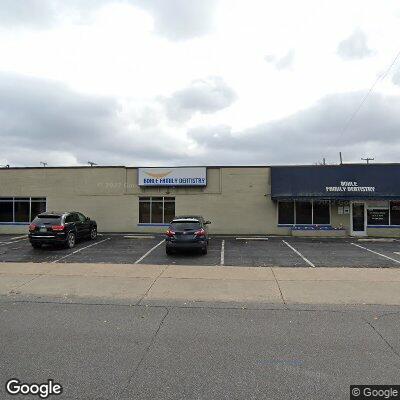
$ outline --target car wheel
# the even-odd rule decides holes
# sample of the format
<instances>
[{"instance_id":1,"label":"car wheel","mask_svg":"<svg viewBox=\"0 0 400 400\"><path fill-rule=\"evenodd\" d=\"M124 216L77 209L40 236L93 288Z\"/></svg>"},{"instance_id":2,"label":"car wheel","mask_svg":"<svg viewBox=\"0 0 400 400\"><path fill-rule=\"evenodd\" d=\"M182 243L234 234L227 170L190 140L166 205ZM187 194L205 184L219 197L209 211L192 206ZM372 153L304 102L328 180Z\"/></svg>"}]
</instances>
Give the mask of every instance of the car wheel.
<instances>
[{"instance_id":1,"label":"car wheel","mask_svg":"<svg viewBox=\"0 0 400 400\"><path fill-rule=\"evenodd\" d=\"M207 254L208 250L206 245L203 249L202 247L201 253L204 255Z\"/></svg>"},{"instance_id":2,"label":"car wheel","mask_svg":"<svg viewBox=\"0 0 400 400\"><path fill-rule=\"evenodd\" d=\"M73 248L75 246L76 238L75 233L71 232L70 232L67 237L66 243L66 247L69 248Z\"/></svg>"},{"instance_id":3,"label":"car wheel","mask_svg":"<svg viewBox=\"0 0 400 400\"><path fill-rule=\"evenodd\" d=\"M92 240L96 239L97 235L97 229L96 227L92 227L90 231L90 239Z\"/></svg>"},{"instance_id":4,"label":"car wheel","mask_svg":"<svg viewBox=\"0 0 400 400\"><path fill-rule=\"evenodd\" d=\"M35 249L39 249L43 246L39 243L31 243L32 247Z\"/></svg>"}]
</instances>

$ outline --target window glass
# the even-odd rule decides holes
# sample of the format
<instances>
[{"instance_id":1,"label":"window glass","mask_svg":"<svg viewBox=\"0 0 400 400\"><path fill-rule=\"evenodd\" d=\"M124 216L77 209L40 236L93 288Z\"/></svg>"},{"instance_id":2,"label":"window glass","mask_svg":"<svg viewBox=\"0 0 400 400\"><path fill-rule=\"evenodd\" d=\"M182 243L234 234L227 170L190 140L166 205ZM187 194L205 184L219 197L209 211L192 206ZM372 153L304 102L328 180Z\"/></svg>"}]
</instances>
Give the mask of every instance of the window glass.
<instances>
[{"instance_id":1,"label":"window glass","mask_svg":"<svg viewBox=\"0 0 400 400\"><path fill-rule=\"evenodd\" d=\"M141 201L139 203L139 223L150 223L150 201L147 202Z\"/></svg>"},{"instance_id":2,"label":"window glass","mask_svg":"<svg viewBox=\"0 0 400 400\"><path fill-rule=\"evenodd\" d=\"M33 220L37 215L46 211L46 202L32 202L31 205L31 220Z\"/></svg>"},{"instance_id":3,"label":"window glass","mask_svg":"<svg viewBox=\"0 0 400 400\"><path fill-rule=\"evenodd\" d=\"M312 205L311 201L296 201L296 224L312 224Z\"/></svg>"},{"instance_id":4,"label":"window glass","mask_svg":"<svg viewBox=\"0 0 400 400\"><path fill-rule=\"evenodd\" d=\"M278 223L281 224L294 224L294 202L292 201L280 201L278 204Z\"/></svg>"},{"instance_id":5,"label":"window glass","mask_svg":"<svg viewBox=\"0 0 400 400\"><path fill-rule=\"evenodd\" d=\"M45 216L37 217L33 220L33 223L38 224L56 224L56 225L61 223L61 218L62 217L53 215L54 216L48 215L43 215Z\"/></svg>"},{"instance_id":6,"label":"window glass","mask_svg":"<svg viewBox=\"0 0 400 400\"><path fill-rule=\"evenodd\" d=\"M139 223L169 223L175 216L175 197L139 197Z\"/></svg>"},{"instance_id":7,"label":"window glass","mask_svg":"<svg viewBox=\"0 0 400 400\"><path fill-rule=\"evenodd\" d=\"M73 220L72 215L67 215L65 218L65 223L69 223L73 222Z\"/></svg>"},{"instance_id":8,"label":"window glass","mask_svg":"<svg viewBox=\"0 0 400 400\"><path fill-rule=\"evenodd\" d=\"M201 226L199 222L175 222L171 224L171 228L176 231L193 230L197 230L201 228Z\"/></svg>"},{"instance_id":9,"label":"window glass","mask_svg":"<svg viewBox=\"0 0 400 400\"><path fill-rule=\"evenodd\" d=\"M158 201L154 202L152 200L151 209L151 223L162 223L163 221L163 203Z\"/></svg>"},{"instance_id":10,"label":"window glass","mask_svg":"<svg viewBox=\"0 0 400 400\"><path fill-rule=\"evenodd\" d=\"M1 201L0 204L0 222L13 222L13 202L11 201Z\"/></svg>"},{"instance_id":11,"label":"window glass","mask_svg":"<svg viewBox=\"0 0 400 400\"><path fill-rule=\"evenodd\" d=\"M15 201L15 222L30 222L30 203L26 201Z\"/></svg>"},{"instance_id":12,"label":"window glass","mask_svg":"<svg viewBox=\"0 0 400 400\"><path fill-rule=\"evenodd\" d=\"M313 223L316 224L330 224L330 212L329 201L314 201L313 206Z\"/></svg>"},{"instance_id":13,"label":"window glass","mask_svg":"<svg viewBox=\"0 0 400 400\"><path fill-rule=\"evenodd\" d=\"M86 218L83 214L79 213L77 213L78 219L78 220L82 222L86 222Z\"/></svg>"},{"instance_id":14,"label":"window glass","mask_svg":"<svg viewBox=\"0 0 400 400\"><path fill-rule=\"evenodd\" d=\"M165 202L164 205L164 222L167 223L168 223L174 219L175 215L175 201L171 202Z\"/></svg>"},{"instance_id":15,"label":"window glass","mask_svg":"<svg viewBox=\"0 0 400 400\"><path fill-rule=\"evenodd\" d=\"M370 225L389 225L389 209L378 208L376 209L368 209L367 212L367 224Z\"/></svg>"},{"instance_id":16,"label":"window glass","mask_svg":"<svg viewBox=\"0 0 400 400\"><path fill-rule=\"evenodd\" d=\"M400 225L400 201L391 201L390 204L390 221L391 225Z\"/></svg>"}]
</instances>

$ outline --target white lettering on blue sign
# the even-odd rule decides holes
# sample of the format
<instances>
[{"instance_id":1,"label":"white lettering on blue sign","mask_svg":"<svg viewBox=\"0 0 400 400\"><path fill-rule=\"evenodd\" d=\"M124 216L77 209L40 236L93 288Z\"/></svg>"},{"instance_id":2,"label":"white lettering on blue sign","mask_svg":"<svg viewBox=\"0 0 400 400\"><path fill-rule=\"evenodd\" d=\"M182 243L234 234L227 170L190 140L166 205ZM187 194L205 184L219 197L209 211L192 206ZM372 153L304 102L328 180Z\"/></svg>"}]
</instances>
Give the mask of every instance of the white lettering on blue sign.
<instances>
[{"instance_id":1,"label":"white lettering on blue sign","mask_svg":"<svg viewBox=\"0 0 400 400\"><path fill-rule=\"evenodd\" d=\"M326 188L326 192L375 192L375 187L362 186L358 186L358 182L352 181L341 181L340 184L342 186L327 186Z\"/></svg>"}]
</instances>

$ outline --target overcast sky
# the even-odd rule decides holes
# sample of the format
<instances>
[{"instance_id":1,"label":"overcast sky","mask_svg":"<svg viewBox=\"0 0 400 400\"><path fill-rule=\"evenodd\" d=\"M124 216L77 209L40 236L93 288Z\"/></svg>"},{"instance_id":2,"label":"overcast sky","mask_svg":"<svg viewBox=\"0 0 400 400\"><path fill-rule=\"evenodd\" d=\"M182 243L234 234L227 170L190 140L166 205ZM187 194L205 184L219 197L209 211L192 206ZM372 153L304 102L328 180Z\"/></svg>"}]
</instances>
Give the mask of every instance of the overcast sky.
<instances>
[{"instance_id":1,"label":"overcast sky","mask_svg":"<svg viewBox=\"0 0 400 400\"><path fill-rule=\"evenodd\" d=\"M340 150L346 162L359 162L361 157L372 156L378 162L400 162L400 57L386 74L400 48L400 2L396 0L273 0L0 0L0 165L35 166L44 160L49 166L86 164L90 160L102 165L152 166L181 165L237 165L315 163L325 157L328 163L338 163ZM375 81L374 90L350 124L349 119Z\"/></svg>"}]
</instances>

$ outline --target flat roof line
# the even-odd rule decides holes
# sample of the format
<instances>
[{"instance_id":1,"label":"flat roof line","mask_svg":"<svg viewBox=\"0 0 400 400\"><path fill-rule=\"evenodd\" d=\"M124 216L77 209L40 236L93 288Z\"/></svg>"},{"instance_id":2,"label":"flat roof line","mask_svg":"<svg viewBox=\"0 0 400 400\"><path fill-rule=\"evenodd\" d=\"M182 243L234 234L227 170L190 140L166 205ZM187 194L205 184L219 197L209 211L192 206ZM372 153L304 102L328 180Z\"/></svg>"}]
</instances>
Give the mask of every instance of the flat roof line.
<instances>
[{"instance_id":1,"label":"flat roof line","mask_svg":"<svg viewBox=\"0 0 400 400\"><path fill-rule=\"evenodd\" d=\"M40 170L53 169L95 169L118 168L127 169L150 168L200 168L198 167L207 168L261 168L284 167L305 167L326 168L344 166L348 167L349 166L395 166L400 165L400 163L373 163L369 164L363 163L344 163L342 164L319 165L309 164L287 164L265 165L204 165L164 166L129 166L117 165L91 166L49 166L45 167L33 166L25 166L17 167L19 166L9 167L0 167L0 171L5 170L35 169Z\"/></svg>"}]
</instances>

